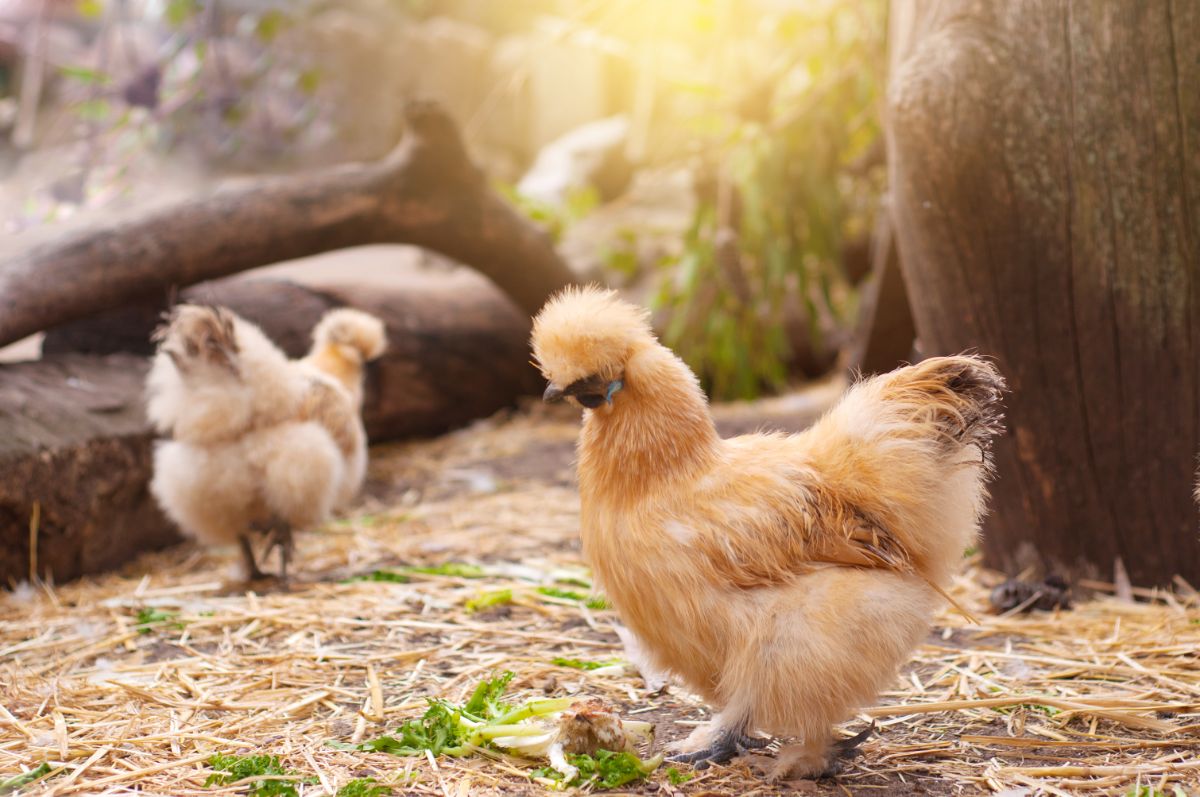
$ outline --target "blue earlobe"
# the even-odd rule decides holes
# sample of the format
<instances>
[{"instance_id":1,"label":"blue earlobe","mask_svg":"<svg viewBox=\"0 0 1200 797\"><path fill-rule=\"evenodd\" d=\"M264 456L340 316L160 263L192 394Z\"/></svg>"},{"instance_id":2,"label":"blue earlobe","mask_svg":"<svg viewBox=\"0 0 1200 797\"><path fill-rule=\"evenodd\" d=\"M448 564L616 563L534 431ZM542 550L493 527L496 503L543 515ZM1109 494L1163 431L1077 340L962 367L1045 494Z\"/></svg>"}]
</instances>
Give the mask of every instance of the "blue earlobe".
<instances>
[{"instance_id":1,"label":"blue earlobe","mask_svg":"<svg viewBox=\"0 0 1200 797\"><path fill-rule=\"evenodd\" d=\"M615 394L623 388L623 382L620 380L614 380L608 384L607 390L605 396L605 401L610 404L612 403L612 399Z\"/></svg>"}]
</instances>

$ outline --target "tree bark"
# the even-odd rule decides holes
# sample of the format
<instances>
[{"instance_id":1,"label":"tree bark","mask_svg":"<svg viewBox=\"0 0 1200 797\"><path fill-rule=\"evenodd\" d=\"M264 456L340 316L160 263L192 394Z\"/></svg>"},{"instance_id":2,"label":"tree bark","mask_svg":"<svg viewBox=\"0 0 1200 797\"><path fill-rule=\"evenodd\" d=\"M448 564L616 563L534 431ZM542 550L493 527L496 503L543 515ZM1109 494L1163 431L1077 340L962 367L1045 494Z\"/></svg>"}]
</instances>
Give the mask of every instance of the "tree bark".
<instances>
[{"instance_id":1,"label":"tree bark","mask_svg":"<svg viewBox=\"0 0 1200 797\"><path fill-rule=\"evenodd\" d=\"M167 295L169 290L285 260L353 246L386 242L414 244L442 253L480 271L504 291L527 314L533 315L552 292L572 282L572 275L543 232L514 211L490 189L483 174L470 161L455 125L441 109L428 103L413 103L407 110L408 133L393 153L379 163L345 165L305 175L260 179L236 185L137 218L83 230L17 255L0 269L0 344L107 309Z\"/></svg>"},{"instance_id":2,"label":"tree bark","mask_svg":"<svg viewBox=\"0 0 1200 797\"><path fill-rule=\"evenodd\" d=\"M912 361L915 336L915 330L908 296L901 273L890 211L886 210L880 213L872 239L871 266L871 280L860 289L859 316L848 363L849 370L868 375L884 373Z\"/></svg>"},{"instance_id":3,"label":"tree bark","mask_svg":"<svg viewBox=\"0 0 1200 797\"><path fill-rule=\"evenodd\" d=\"M892 5L892 75L888 101L888 160L900 254L921 344L931 354L974 348L994 357L1010 381L1009 433L996 448L998 471L984 542L986 562L1011 573L1031 563L1067 574L1110 574L1118 556L1136 583L1163 584L1176 574L1200 583L1200 548L1192 489L1200 437L1200 161L1200 4L1167 0L1003 3L897 0Z\"/></svg>"},{"instance_id":4,"label":"tree bark","mask_svg":"<svg viewBox=\"0 0 1200 797\"><path fill-rule=\"evenodd\" d=\"M25 579L31 571L60 581L111 568L141 552L177 542L178 535L158 509L147 488L152 471L152 435L142 412L143 383L148 363L144 354L87 355L69 351L71 341L88 341L86 323L52 343L57 350L36 362L0 366L0 584ZM315 291L281 281L226 280L202 287L201 298L228 306L258 324L293 356L304 353L312 326L328 308L349 304L376 314L387 323L390 350L368 368L363 417L372 441L442 432L511 405L518 396L540 392L541 378L528 362L529 319L494 287L477 278L448 277L411 282L402 290L355 286ZM123 340L145 342L160 308L144 306L92 321L92 330L121 330Z\"/></svg>"}]
</instances>

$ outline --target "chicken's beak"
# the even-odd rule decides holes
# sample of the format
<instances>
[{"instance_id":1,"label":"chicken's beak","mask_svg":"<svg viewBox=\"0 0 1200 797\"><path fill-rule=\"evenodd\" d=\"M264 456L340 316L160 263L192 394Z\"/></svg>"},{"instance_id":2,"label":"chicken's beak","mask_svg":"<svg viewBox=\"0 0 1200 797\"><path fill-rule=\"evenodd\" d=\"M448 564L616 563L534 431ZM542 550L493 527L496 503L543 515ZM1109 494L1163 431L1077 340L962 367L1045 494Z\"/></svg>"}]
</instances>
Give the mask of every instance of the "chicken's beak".
<instances>
[{"instance_id":1,"label":"chicken's beak","mask_svg":"<svg viewBox=\"0 0 1200 797\"><path fill-rule=\"evenodd\" d=\"M543 394L543 401L548 402L553 402L563 397L564 393L564 389L551 382L547 386Z\"/></svg>"}]
</instances>

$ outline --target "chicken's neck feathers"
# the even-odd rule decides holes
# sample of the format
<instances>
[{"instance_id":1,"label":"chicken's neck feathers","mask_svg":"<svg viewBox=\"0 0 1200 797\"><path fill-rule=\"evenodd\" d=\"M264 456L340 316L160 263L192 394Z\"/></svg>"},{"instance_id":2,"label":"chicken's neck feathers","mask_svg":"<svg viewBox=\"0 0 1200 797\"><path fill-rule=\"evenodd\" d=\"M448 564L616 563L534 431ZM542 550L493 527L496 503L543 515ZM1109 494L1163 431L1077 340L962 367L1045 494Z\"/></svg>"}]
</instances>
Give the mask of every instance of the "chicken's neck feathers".
<instances>
[{"instance_id":1,"label":"chicken's neck feathers","mask_svg":"<svg viewBox=\"0 0 1200 797\"><path fill-rule=\"evenodd\" d=\"M719 456L720 442L704 395L689 367L663 347L656 345L637 354L627 364L621 387L608 405L586 413L579 445L579 478L585 499L614 499L623 502L634 501L672 481L692 479L710 469Z\"/></svg>"}]
</instances>

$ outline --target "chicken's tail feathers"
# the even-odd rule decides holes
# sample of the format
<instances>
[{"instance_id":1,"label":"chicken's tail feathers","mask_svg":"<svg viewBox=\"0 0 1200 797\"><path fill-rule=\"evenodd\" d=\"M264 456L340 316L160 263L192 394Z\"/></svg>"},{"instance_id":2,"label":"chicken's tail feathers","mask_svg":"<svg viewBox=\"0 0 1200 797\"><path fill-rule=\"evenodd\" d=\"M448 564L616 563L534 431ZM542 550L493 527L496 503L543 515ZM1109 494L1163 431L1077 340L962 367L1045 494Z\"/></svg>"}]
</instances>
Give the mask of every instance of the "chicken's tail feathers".
<instances>
[{"instance_id":1,"label":"chicken's tail feathers","mask_svg":"<svg viewBox=\"0 0 1200 797\"><path fill-rule=\"evenodd\" d=\"M386 327L380 319L368 313L351 308L339 308L327 312L318 323L312 333L314 351L332 345L355 353L362 362L374 360L383 354L387 347Z\"/></svg>"},{"instance_id":2,"label":"chicken's tail feathers","mask_svg":"<svg viewBox=\"0 0 1200 797\"><path fill-rule=\"evenodd\" d=\"M989 456L993 439L1004 431L1003 396L1007 388L1003 377L992 361L974 354L963 354L954 356L934 357L886 375L882 398L902 402L919 415L919 420L932 424L940 434L958 444L977 447L985 461Z\"/></svg>"},{"instance_id":3,"label":"chicken's tail feathers","mask_svg":"<svg viewBox=\"0 0 1200 797\"><path fill-rule=\"evenodd\" d=\"M152 341L156 343L159 351L169 356L178 370L187 371L193 364L204 363L238 373L238 356L241 350L237 338L236 317L230 310L220 306L185 303L176 305L163 315L163 322L153 332Z\"/></svg>"}]
</instances>

